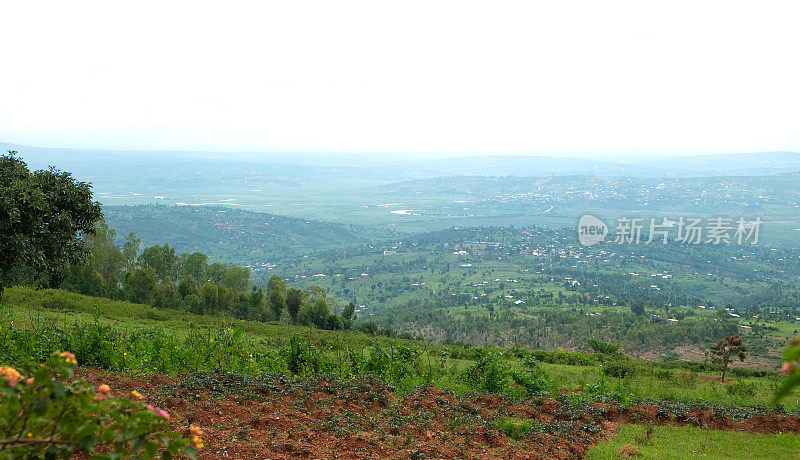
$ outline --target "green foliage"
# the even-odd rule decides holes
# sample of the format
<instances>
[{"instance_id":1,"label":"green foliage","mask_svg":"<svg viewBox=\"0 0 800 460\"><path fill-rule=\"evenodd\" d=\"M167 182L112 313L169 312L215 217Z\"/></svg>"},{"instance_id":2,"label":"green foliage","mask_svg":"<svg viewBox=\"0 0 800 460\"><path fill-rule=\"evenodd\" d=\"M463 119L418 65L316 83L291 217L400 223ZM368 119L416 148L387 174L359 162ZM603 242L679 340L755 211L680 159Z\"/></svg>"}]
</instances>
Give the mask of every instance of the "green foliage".
<instances>
[{"instance_id":1,"label":"green foliage","mask_svg":"<svg viewBox=\"0 0 800 460\"><path fill-rule=\"evenodd\" d=\"M173 281L175 280L179 271L179 259L175 252L175 248L171 247L167 244L162 245L156 245L145 248L139 257L139 264L145 268L152 268L155 272L159 282L163 282L168 280Z\"/></svg>"},{"instance_id":2,"label":"green foliage","mask_svg":"<svg viewBox=\"0 0 800 460\"><path fill-rule=\"evenodd\" d=\"M268 281L267 290L272 291L285 292L287 288L286 281L281 278L281 277L276 275L272 275Z\"/></svg>"},{"instance_id":3,"label":"green foliage","mask_svg":"<svg viewBox=\"0 0 800 460\"><path fill-rule=\"evenodd\" d=\"M741 380L737 380L737 381L726 384L725 387L726 390L729 394L744 397L748 397L756 395L756 386L752 383Z\"/></svg>"},{"instance_id":4,"label":"green foliage","mask_svg":"<svg viewBox=\"0 0 800 460\"><path fill-rule=\"evenodd\" d=\"M343 323L344 329L352 329L353 323L356 319L355 310L355 305L352 301L346 305L342 311L341 316Z\"/></svg>"},{"instance_id":5,"label":"green foliage","mask_svg":"<svg viewBox=\"0 0 800 460\"><path fill-rule=\"evenodd\" d=\"M157 287L158 279L155 270L150 266L145 268L138 268L126 273L123 284L123 291L126 297L134 302L141 303L151 303L153 300L157 291Z\"/></svg>"},{"instance_id":6,"label":"green foliage","mask_svg":"<svg viewBox=\"0 0 800 460\"><path fill-rule=\"evenodd\" d=\"M603 364L603 373L607 376L619 378L626 378L634 376L636 373L636 368L630 361L621 359L610 361Z\"/></svg>"},{"instance_id":7,"label":"green foliage","mask_svg":"<svg viewBox=\"0 0 800 460\"><path fill-rule=\"evenodd\" d=\"M298 289L294 288L290 288L287 292L286 297L286 303L288 314L289 312L290 320L294 324L296 324L298 319L298 315L303 302L305 296L304 292Z\"/></svg>"},{"instance_id":8,"label":"green foliage","mask_svg":"<svg viewBox=\"0 0 800 460\"><path fill-rule=\"evenodd\" d=\"M295 375L306 375L322 373L330 373L333 369L333 363L317 348L309 345L300 335L293 335L290 339L287 347L281 349L281 354L285 360L289 371Z\"/></svg>"},{"instance_id":9,"label":"green foliage","mask_svg":"<svg viewBox=\"0 0 800 460\"><path fill-rule=\"evenodd\" d=\"M386 381L399 388L406 390L412 387L414 383L414 379L420 375L416 361L421 353L409 347L402 345L398 346L384 347L379 341L375 341L369 350L368 355L361 365L361 367L364 371L380 377Z\"/></svg>"},{"instance_id":10,"label":"green foliage","mask_svg":"<svg viewBox=\"0 0 800 460\"><path fill-rule=\"evenodd\" d=\"M553 351L539 349L531 350L531 356L538 361L553 364L575 365L582 366L588 366L595 365L599 362L597 356L581 351L571 351L562 349Z\"/></svg>"},{"instance_id":11,"label":"green foliage","mask_svg":"<svg viewBox=\"0 0 800 460\"><path fill-rule=\"evenodd\" d=\"M185 278L187 276L193 279L198 280L206 279L206 273L208 266L208 258L205 254L198 252L194 252L190 254L182 254L180 259L181 270Z\"/></svg>"},{"instance_id":12,"label":"green foliage","mask_svg":"<svg viewBox=\"0 0 800 460\"><path fill-rule=\"evenodd\" d=\"M283 291L276 289L272 289L268 291L268 296L269 308L272 314L272 318L275 320L280 320L282 316L283 312L287 305L286 297Z\"/></svg>"},{"instance_id":13,"label":"green foliage","mask_svg":"<svg viewBox=\"0 0 800 460\"><path fill-rule=\"evenodd\" d=\"M511 375L514 382L525 390L528 395L532 395L553 389L547 375L534 359L529 358L525 360L526 371L513 371Z\"/></svg>"},{"instance_id":14,"label":"green foliage","mask_svg":"<svg viewBox=\"0 0 800 460\"><path fill-rule=\"evenodd\" d=\"M800 385L800 370L798 367L798 360L800 360L800 339L795 338L783 352L784 361L782 369L786 376L780 386L775 392L772 402L774 404L789 395L793 389Z\"/></svg>"},{"instance_id":15,"label":"green foliage","mask_svg":"<svg viewBox=\"0 0 800 460\"><path fill-rule=\"evenodd\" d=\"M620 345L607 342L604 342L598 339L591 338L587 340L587 344L591 349L597 353L612 355L620 353Z\"/></svg>"},{"instance_id":16,"label":"green foliage","mask_svg":"<svg viewBox=\"0 0 800 460\"><path fill-rule=\"evenodd\" d=\"M166 458L176 455L196 456L195 446L168 427L167 419L170 415L161 409L136 401L110 396L108 386L94 387L85 381L72 379L75 361L72 353L53 353L46 365L34 366L30 376L22 375L11 367L0 367L0 458L69 458L74 455L113 459L133 457L151 459L160 453Z\"/></svg>"},{"instance_id":17,"label":"green foliage","mask_svg":"<svg viewBox=\"0 0 800 460\"><path fill-rule=\"evenodd\" d=\"M465 369L464 374L465 379L481 391L496 393L507 392L509 388L510 380L513 373L508 363L497 353L493 351L489 351L479 358L475 364Z\"/></svg>"},{"instance_id":18,"label":"green foliage","mask_svg":"<svg viewBox=\"0 0 800 460\"><path fill-rule=\"evenodd\" d=\"M70 174L53 169L30 172L26 164L13 152L0 156L0 255L0 300L3 289L12 284L14 270L29 269L35 272L39 283L54 286L60 284L66 274L65 269L69 264L83 260L86 252L80 234L92 234L95 230L95 224L102 216L100 204L92 201L90 184L74 180Z\"/></svg>"}]
</instances>

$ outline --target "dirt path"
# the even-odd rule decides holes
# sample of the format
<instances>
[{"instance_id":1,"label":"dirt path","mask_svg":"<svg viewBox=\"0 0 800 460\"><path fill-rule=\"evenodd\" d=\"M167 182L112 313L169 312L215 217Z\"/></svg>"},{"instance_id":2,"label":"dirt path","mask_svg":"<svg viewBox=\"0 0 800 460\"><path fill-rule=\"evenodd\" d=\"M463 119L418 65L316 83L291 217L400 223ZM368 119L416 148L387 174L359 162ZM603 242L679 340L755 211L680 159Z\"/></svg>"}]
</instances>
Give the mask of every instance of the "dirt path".
<instances>
[{"instance_id":1,"label":"dirt path","mask_svg":"<svg viewBox=\"0 0 800 460\"><path fill-rule=\"evenodd\" d=\"M516 310L517 309L513 307L509 309L509 310L516 315L532 319L543 320L542 318L532 315L523 313Z\"/></svg>"}]
</instances>

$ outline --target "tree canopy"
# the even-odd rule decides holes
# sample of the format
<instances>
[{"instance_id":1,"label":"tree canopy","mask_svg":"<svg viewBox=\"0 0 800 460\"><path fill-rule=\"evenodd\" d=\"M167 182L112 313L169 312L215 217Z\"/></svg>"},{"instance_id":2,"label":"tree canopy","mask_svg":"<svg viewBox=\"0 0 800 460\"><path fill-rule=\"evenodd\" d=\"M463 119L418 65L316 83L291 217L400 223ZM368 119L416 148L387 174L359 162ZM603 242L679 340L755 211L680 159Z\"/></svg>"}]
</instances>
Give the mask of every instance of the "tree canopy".
<instances>
[{"instance_id":1,"label":"tree canopy","mask_svg":"<svg viewBox=\"0 0 800 460\"><path fill-rule=\"evenodd\" d=\"M53 168L31 172L25 162L12 150L0 157L0 256L0 299L4 288L14 283L15 273L21 270L33 270L42 284L58 286L68 266L85 258L86 249L80 235L94 233L96 223L102 216L100 204L92 200L91 187L89 183L75 180L70 174Z\"/></svg>"}]
</instances>

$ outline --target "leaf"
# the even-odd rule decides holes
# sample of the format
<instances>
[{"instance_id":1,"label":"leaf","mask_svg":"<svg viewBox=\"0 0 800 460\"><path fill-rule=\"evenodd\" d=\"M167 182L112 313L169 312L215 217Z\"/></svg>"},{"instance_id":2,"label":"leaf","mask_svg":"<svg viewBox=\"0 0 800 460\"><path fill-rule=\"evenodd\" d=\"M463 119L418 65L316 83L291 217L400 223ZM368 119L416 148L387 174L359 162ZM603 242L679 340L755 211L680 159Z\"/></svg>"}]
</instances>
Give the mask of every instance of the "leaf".
<instances>
[{"instance_id":1,"label":"leaf","mask_svg":"<svg viewBox=\"0 0 800 460\"><path fill-rule=\"evenodd\" d=\"M784 351L784 355L785 361L795 361L800 359L800 343L786 348Z\"/></svg>"},{"instance_id":2,"label":"leaf","mask_svg":"<svg viewBox=\"0 0 800 460\"><path fill-rule=\"evenodd\" d=\"M784 380L781 386L776 392L771 402L772 405L776 404L779 400L788 395L794 387L800 385L800 373L796 372L784 379Z\"/></svg>"}]
</instances>

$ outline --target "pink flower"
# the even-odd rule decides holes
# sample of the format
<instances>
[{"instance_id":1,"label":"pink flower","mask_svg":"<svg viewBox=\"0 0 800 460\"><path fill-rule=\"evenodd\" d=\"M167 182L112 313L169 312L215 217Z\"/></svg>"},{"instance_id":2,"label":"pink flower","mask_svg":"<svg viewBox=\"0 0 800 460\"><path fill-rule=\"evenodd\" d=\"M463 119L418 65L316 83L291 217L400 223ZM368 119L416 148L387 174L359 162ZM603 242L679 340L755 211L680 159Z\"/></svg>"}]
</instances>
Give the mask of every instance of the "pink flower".
<instances>
[{"instance_id":1,"label":"pink flower","mask_svg":"<svg viewBox=\"0 0 800 460\"><path fill-rule=\"evenodd\" d=\"M33 377L26 379L26 384L29 386L33 385L34 381L34 379Z\"/></svg>"},{"instance_id":2,"label":"pink flower","mask_svg":"<svg viewBox=\"0 0 800 460\"><path fill-rule=\"evenodd\" d=\"M156 406L149 405L148 404L147 409L152 411L159 415L160 416L165 418L168 419L170 418L170 414L165 410L161 408Z\"/></svg>"},{"instance_id":3,"label":"pink flower","mask_svg":"<svg viewBox=\"0 0 800 460\"><path fill-rule=\"evenodd\" d=\"M789 362L788 361L783 363L782 367L782 371L784 374L788 374L792 372L796 369L798 364L797 361L793 361Z\"/></svg>"}]
</instances>

